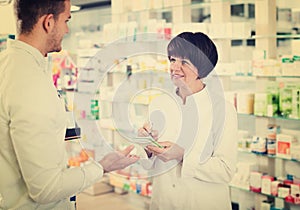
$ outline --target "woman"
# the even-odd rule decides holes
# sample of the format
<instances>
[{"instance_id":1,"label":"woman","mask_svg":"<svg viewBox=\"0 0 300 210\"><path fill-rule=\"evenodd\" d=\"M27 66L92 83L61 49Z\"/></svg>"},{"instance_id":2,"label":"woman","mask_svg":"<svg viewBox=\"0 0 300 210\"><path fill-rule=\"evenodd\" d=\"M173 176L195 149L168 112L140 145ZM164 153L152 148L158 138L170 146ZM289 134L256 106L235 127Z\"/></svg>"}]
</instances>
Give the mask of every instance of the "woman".
<instances>
[{"instance_id":1,"label":"woman","mask_svg":"<svg viewBox=\"0 0 300 210\"><path fill-rule=\"evenodd\" d=\"M231 209L230 193L228 184L235 172L237 132L237 119L234 107L224 99L221 86L213 71L218 59L216 47L206 34L198 33L184 32L172 39L167 47L170 64L170 73L171 79L176 88L176 96L170 97L170 94L165 94L153 101L150 106L151 124L147 123L139 131L140 136L152 135L164 148L160 148L152 145L145 146L150 161L144 161L143 165L149 169L151 175L155 175L153 179L153 191L151 203L151 209L171 210L176 209L202 209L209 210L218 209L222 210ZM155 129L156 124L161 124L164 123L160 132Z\"/></svg>"}]
</instances>

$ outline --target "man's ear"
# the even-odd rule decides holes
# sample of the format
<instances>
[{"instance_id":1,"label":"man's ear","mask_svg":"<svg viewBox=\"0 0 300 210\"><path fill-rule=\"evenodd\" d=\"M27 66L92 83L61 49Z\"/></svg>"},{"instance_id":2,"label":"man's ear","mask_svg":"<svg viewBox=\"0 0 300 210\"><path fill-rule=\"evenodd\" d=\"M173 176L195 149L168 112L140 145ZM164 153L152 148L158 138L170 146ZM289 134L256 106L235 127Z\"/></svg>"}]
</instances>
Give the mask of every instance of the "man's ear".
<instances>
[{"instance_id":1,"label":"man's ear","mask_svg":"<svg viewBox=\"0 0 300 210\"><path fill-rule=\"evenodd\" d=\"M53 14L47 14L49 15L45 15L43 21L43 27L46 32L46 33L50 33L54 27L55 22Z\"/></svg>"}]
</instances>

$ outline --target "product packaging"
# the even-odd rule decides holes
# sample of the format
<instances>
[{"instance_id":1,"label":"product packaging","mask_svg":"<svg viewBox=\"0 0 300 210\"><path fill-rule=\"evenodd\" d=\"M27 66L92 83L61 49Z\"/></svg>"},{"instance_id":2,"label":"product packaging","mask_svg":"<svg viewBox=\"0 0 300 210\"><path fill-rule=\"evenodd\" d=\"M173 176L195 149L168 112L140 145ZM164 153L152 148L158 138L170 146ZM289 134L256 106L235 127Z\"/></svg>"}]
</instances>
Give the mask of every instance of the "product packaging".
<instances>
[{"instance_id":1,"label":"product packaging","mask_svg":"<svg viewBox=\"0 0 300 210\"><path fill-rule=\"evenodd\" d=\"M291 118L294 116L294 114L292 114L293 107L293 103L296 103L297 101L294 102L293 99L294 98L297 99L297 91L294 90L297 90L298 84L292 82L288 83L283 83L283 82L279 84L280 89L279 90L279 104L280 116L284 117ZM293 97L293 91L295 96ZM295 109L297 110L297 104ZM297 115L297 111L296 113L295 115Z\"/></svg>"},{"instance_id":2,"label":"product packaging","mask_svg":"<svg viewBox=\"0 0 300 210\"><path fill-rule=\"evenodd\" d=\"M271 186L273 180L274 182L274 177L272 176L267 175L263 175L262 178L262 183L261 192L264 194L271 195Z\"/></svg>"},{"instance_id":3,"label":"product packaging","mask_svg":"<svg viewBox=\"0 0 300 210\"><path fill-rule=\"evenodd\" d=\"M271 184L271 195L276 196L278 196L278 187L280 186L281 182L276 180L277 181L272 181Z\"/></svg>"},{"instance_id":4,"label":"product packaging","mask_svg":"<svg viewBox=\"0 0 300 210\"><path fill-rule=\"evenodd\" d=\"M245 114L253 114L254 110L254 93L244 92L238 92L237 95L237 109L238 113Z\"/></svg>"},{"instance_id":5,"label":"product packaging","mask_svg":"<svg viewBox=\"0 0 300 210\"><path fill-rule=\"evenodd\" d=\"M263 174L261 172L257 172L253 171L250 174L250 189L251 191L260 193L261 191L261 184L262 176Z\"/></svg>"},{"instance_id":6,"label":"product packaging","mask_svg":"<svg viewBox=\"0 0 300 210\"><path fill-rule=\"evenodd\" d=\"M296 119L300 119L300 85L298 86L294 89L292 91L292 107L291 116L289 117ZM299 70L300 72L300 69Z\"/></svg>"},{"instance_id":7,"label":"product packaging","mask_svg":"<svg viewBox=\"0 0 300 210\"><path fill-rule=\"evenodd\" d=\"M293 143L294 145L296 141L294 137L295 136L285 134L278 134L276 140L276 155L279 157L290 159L291 159L291 149Z\"/></svg>"},{"instance_id":8,"label":"product packaging","mask_svg":"<svg viewBox=\"0 0 300 210\"><path fill-rule=\"evenodd\" d=\"M265 154L267 153L266 138L257 136L253 136L251 146L251 151L254 153L261 154Z\"/></svg>"},{"instance_id":9,"label":"product packaging","mask_svg":"<svg viewBox=\"0 0 300 210\"><path fill-rule=\"evenodd\" d=\"M267 93L255 93L254 100L254 115L259 116L267 116Z\"/></svg>"}]
</instances>

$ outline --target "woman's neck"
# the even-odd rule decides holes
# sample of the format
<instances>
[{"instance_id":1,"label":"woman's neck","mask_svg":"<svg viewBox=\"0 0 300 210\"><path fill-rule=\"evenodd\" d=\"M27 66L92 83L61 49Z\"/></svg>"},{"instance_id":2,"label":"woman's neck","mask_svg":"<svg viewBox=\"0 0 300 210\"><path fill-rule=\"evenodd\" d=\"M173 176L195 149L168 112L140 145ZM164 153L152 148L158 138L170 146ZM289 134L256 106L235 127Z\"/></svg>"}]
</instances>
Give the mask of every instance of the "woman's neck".
<instances>
[{"instance_id":1,"label":"woman's neck","mask_svg":"<svg viewBox=\"0 0 300 210\"><path fill-rule=\"evenodd\" d=\"M182 100L184 105L185 105L186 101L186 98L191 95L197 93L201 91L205 88L206 85L201 81L199 86L199 82L194 88L180 87L178 87L176 92L178 96L180 96Z\"/></svg>"}]
</instances>

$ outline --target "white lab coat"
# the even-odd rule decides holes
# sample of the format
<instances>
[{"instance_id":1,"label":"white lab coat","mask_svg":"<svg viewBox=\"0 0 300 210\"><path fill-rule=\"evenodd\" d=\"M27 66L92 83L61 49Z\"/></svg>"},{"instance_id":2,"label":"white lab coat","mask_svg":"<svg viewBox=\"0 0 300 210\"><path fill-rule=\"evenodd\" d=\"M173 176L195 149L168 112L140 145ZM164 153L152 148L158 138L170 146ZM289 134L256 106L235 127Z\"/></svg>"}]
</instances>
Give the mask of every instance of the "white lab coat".
<instances>
[{"instance_id":1,"label":"white lab coat","mask_svg":"<svg viewBox=\"0 0 300 210\"><path fill-rule=\"evenodd\" d=\"M162 210L181 210L185 209L192 210L227 210L231 209L231 204L228 184L235 172L237 136L237 118L235 110L233 106L227 102L224 103L225 107L222 111L225 118L224 127L221 129L212 129L213 124L220 124L212 119L212 101L206 88L200 92L188 97L185 106L181 102L169 96L164 95L154 100L150 107L150 120L152 112L155 117L159 111L164 114L164 122L165 126L159 125L162 134L158 141L172 140L185 148L185 153L183 162L175 166L169 163L165 164L156 157L152 157L151 161L141 160L142 164L146 167L153 176L153 192L151 202L151 210L161 209ZM220 132L220 139L216 142L208 136L213 132L213 136L219 136L215 132ZM152 119L154 129L155 126L156 120ZM161 121L162 117L157 117L157 121ZM196 116L190 123L188 120ZM183 115L189 115L185 120ZM182 125L188 123L188 128ZM194 99L195 104L191 106ZM192 141L188 138L193 138Z\"/></svg>"},{"instance_id":2,"label":"white lab coat","mask_svg":"<svg viewBox=\"0 0 300 210\"><path fill-rule=\"evenodd\" d=\"M0 54L0 166L1 170L0 183L0 209L20 209L24 210L39 209L73 209L75 205L70 203L70 196L75 194L101 179L103 172L102 167L97 163L93 161L83 167L73 168L67 168L67 156L64 143L64 138L67 120L63 102L58 96L57 92L53 84L51 76L51 71L46 70L46 59L38 50L23 42L19 41L12 41L8 49Z\"/></svg>"}]
</instances>

